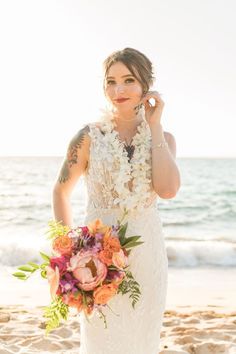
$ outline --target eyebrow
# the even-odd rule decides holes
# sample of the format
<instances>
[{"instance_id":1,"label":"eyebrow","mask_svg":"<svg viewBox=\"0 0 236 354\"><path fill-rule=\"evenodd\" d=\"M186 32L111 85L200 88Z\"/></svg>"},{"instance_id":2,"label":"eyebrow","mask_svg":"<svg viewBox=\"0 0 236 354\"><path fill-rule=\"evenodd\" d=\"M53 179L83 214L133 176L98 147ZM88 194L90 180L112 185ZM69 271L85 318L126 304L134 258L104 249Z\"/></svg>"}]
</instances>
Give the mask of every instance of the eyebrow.
<instances>
[{"instance_id":1,"label":"eyebrow","mask_svg":"<svg viewBox=\"0 0 236 354\"><path fill-rule=\"evenodd\" d=\"M131 74L126 75L122 76L122 78L130 76L135 77ZM109 76L108 78L107 76L107 79L114 78L113 76Z\"/></svg>"}]
</instances>

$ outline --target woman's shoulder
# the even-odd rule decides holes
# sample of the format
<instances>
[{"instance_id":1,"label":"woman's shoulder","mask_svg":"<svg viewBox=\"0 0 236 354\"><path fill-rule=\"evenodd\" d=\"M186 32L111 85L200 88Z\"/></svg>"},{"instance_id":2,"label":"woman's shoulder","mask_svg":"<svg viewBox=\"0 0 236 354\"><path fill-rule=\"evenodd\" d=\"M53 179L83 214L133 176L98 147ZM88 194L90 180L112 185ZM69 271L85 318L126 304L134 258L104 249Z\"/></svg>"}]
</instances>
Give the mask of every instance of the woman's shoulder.
<instances>
[{"instance_id":1,"label":"woman's shoulder","mask_svg":"<svg viewBox=\"0 0 236 354\"><path fill-rule=\"evenodd\" d=\"M110 125L107 126L106 124L107 123L100 120L86 123L85 122L77 134L79 135L83 135L83 136L86 146L87 144L89 149L90 144L93 139L98 139L101 137L101 133L103 135L105 135L107 131L111 131L108 129L111 129Z\"/></svg>"},{"instance_id":2,"label":"woman's shoulder","mask_svg":"<svg viewBox=\"0 0 236 354\"><path fill-rule=\"evenodd\" d=\"M80 137L82 137L83 140L85 145L89 146L94 135L95 134L96 136L98 129L101 132L102 125L101 122L96 121L92 122L84 123L79 130L75 136Z\"/></svg>"},{"instance_id":3,"label":"woman's shoulder","mask_svg":"<svg viewBox=\"0 0 236 354\"><path fill-rule=\"evenodd\" d=\"M86 128L88 132L92 130L94 128L100 128L102 127L102 123L98 121L92 121L94 122L84 123L83 128Z\"/></svg>"}]
</instances>

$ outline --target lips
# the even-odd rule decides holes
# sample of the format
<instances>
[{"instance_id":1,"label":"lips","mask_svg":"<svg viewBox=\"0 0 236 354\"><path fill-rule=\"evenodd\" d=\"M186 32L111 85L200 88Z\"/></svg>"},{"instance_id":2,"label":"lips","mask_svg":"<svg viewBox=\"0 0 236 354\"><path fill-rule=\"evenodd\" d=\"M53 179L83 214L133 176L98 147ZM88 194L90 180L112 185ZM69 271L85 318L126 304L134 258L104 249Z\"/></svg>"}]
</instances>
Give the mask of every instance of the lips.
<instances>
[{"instance_id":1,"label":"lips","mask_svg":"<svg viewBox=\"0 0 236 354\"><path fill-rule=\"evenodd\" d=\"M121 99L116 99L116 102L120 103L124 102L128 100L128 98L119 98Z\"/></svg>"}]
</instances>

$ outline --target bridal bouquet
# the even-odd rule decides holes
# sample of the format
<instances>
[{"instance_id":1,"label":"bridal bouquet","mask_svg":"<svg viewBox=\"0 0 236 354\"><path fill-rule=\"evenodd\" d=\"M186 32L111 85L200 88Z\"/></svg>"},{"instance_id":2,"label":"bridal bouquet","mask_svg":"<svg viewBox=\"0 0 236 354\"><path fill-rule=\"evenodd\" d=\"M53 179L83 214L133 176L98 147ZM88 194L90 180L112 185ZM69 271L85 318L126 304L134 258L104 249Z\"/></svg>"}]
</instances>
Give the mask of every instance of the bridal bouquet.
<instances>
[{"instance_id":1,"label":"bridal bouquet","mask_svg":"<svg viewBox=\"0 0 236 354\"><path fill-rule=\"evenodd\" d=\"M39 252L44 262L40 265L30 262L17 268L20 272L13 273L14 276L22 280L26 280L33 273L39 269L43 278L47 279L50 285L50 292L52 300L50 305L44 308L44 316L46 319L46 335L53 329L59 326L61 319L67 320L70 307L74 307L79 312L83 311L88 321L90 316L95 310L107 328L106 317L102 310L105 306L109 307L108 302L113 296L120 293L123 295L127 293L132 300L133 309L140 296L139 285L129 270L129 256L131 248L143 243L137 240L142 236L125 237L128 223L123 224L118 220L117 224L111 226L103 224L101 219L96 219L86 226L81 226L71 229L67 226L62 225L61 222L49 221L48 239L52 241L52 255L48 257L45 253Z\"/></svg>"}]
</instances>

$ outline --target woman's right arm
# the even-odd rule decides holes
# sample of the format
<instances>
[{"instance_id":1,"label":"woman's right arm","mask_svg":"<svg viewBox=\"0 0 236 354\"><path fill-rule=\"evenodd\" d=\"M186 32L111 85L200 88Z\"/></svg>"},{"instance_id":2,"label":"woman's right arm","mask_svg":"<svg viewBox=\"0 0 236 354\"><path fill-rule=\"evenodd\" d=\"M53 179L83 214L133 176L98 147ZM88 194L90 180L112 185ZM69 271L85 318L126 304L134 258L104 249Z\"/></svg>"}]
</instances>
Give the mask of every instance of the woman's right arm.
<instances>
[{"instance_id":1,"label":"woman's right arm","mask_svg":"<svg viewBox=\"0 0 236 354\"><path fill-rule=\"evenodd\" d=\"M70 201L70 196L76 183L81 175L85 172L88 162L89 158L89 154L90 138L88 134L89 128L88 124L78 131L78 132L71 140L67 149L67 152L53 188L52 202L54 218L57 221L61 221L63 225L68 225L71 229L73 226L73 222L71 206Z\"/></svg>"}]
</instances>

